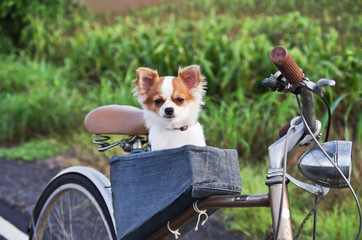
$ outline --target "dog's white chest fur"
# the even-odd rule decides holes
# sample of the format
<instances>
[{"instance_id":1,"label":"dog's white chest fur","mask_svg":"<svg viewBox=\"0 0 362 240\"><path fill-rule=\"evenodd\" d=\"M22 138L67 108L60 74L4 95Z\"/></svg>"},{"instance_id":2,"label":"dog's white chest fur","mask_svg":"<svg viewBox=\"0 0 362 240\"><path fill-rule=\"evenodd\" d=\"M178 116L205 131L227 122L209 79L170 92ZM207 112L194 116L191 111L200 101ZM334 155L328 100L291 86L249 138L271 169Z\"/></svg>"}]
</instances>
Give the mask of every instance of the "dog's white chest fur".
<instances>
[{"instance_id":1,"label":"dog's white chest fur","mask_svg":"<svg viewBox=\"0 0 362 240\"><path fill-rule=\"evenodd\" d=\"M203 130L202 126L198 123L193 123L195 124L190 125L187 130L183 131L176 129L164 129L158 126L151 127L149 130L149 139L151 146L152 151L156 150L160 150L180 147L186 145L190 145L205 146L206 144L204 138Z\"/></svg>"}]
</instances>

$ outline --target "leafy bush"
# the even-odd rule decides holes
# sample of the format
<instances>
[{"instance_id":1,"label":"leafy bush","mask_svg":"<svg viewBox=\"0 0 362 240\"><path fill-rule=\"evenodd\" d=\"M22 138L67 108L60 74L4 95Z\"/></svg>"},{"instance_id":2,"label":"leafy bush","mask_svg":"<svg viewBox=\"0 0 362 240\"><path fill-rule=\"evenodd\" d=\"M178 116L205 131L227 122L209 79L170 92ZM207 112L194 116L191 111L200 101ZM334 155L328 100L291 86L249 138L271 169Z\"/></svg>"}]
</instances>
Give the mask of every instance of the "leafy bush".
<instances>
[{"instance_id":1,"label":"leafy bush","mask_svg":"<svg viewBox=\"0 0 362 240\"><path fill-rule=\"evenodd\" d=\"M50 50L54 50L54 46L57 46L61 42L62 36L58 34L60 32L59 27L66 31L72 31L79 20L76 19L80 15L85 18L85 8L81 7L78 1L70 0L2 0L0 3L0 53L9 53L14 52L15 48L22 48L24 47L32 50L31 54L34 54L35 46L41 48L46 52ZM58 54L57 60L58 59L64 56L60 52L54 53L53 51L53 55ZM59 50L64 46L56 48ZM45 45L45 42L50 44Z\"/></svg>"},{"instance_id":2,"label":"leafy bush","mask_svg":"<svg viewBox=\"0 0 362 240\"><path fill-rule=\"evenodd\" d=\"M267 56L274 45L283 44L289 49L296 60L306 72L311 72L313 77L323 74L339 78L346 66L343 61L339 61L339 65L331 65L325 66L331 59L344 58L344 51L337 44L338 33L332 28L324 37L319 21L314 21L295 12L287 15L266 17L262 16L251 19L237 19L230 17L217 17L192 21L181 20L177 22L171 15L167 21L161 23L157 19L153 22L141 24L128 18L118 20L117 24L101 27L96 25L93 29L87 29L74 37L71 42L70 52L66 61L79 78L99 80L102 74L115 76L136 68L140 66L147 66L158 69L163 74L176 74L175 66L184 66L191 63L197 63L201 65L209 83L207 92L213 96L221 96L239 89L260 93L260 86L259 82L267 73L275 71ZM321 65L321 71L315 71L316 67Z\"/></svg>"},{"instance_id":3,"label":"leafy bush","mask_svg":"<svg viewBox=\"0 0 362 240\"><path fill-rule=\"evenodd\" d=\"M269 120L273 123L277 120L283 125L293 114L284 114L283 110L294 114L296 109L290 100L283 104L271 105L280 102L282 96L272 95L260 84L261 80L277 70L268 59L269 52L273 46L281 44L287 47L294 58L313 81L321 77L337 79L337 88L328 92L328 98L332 104L341 92L350 91L351 85L356 97L362 88L359 71L361 64L358 47L352 44L347 47L341 44L339 30L332 25L324 26L335 13L333 9L326 11L323 18L317 19L301 15L302 10L278 15L271 15L268 6L259 6L260 14L241 16L248 8L252 12L257 9L253 2L236 1L233 3L206 1L202 3L188 2L177 6L166 4L159 8L151 8L120 17L110 24L104 25L83 17L76 7L72 19L61 21L48 22L43 18L29 16L30 24L22 34L25 45L25 52L35 59L49 60L64 66L68 87L76 89L94 106L110 103L128 104L137 105L130 93L134 86L132 81L135 77L135 69L141 66L145 66L157 69L161 75L175 75L178 67L199 63L208 82L208 103L205 110L213 118L203 117L210 144L216 145L221 141L223 146L236 148L248 158L250 153L255 151L249 147L263 145L266 141L257 139L261 130L267 131L271 126L263 124ZM338 111L348 110L348 121L359 129L351 137L361 139L359 108L349 107L358 105L358 98L349 97L347 101L340 101ZM235 129L239 123L246 125L255 123L255 131L244 130L222 136L224 129ZM273 1L271 9L277 13L282 11L277 3ZM303 6L303 9L319 8L320 2ZM233 113L227 123L222 118L229 113ZM211 120L219 122L219 130L212 130L215 125ZM267 109L274 109L272 117L270 111L263 112L263 105ZM352 24L352 17L346 18L346 22ZM16 96L6 97L9 101ZM292 4L283 9L293 8ZM345 35L353 36L351 31ZM274 133L270 133L271 142ZM259 119L260 124L254 122ZM163 12L172 12L167 15ZM220 102L222 98L226 103ZM349 41L354 38L348 37Z\"/></svg>"},{"instance_id":4,"label":"leafy bush","mask_svg":"<svg viewBox=\"0 0 362 240\"><path fill-rule=\"evenodd\" d=\"M65 7L71 5L71 0L8 0L4 0L0 2L0 34L3 36L9 37L15 44L19 44L19 39L21 32L30 22L29 17L31 15L38 16L48 20L57 18L61 15L69 8Z\"/></svg>"},{"instance_id":5,"label":"leafy bush","mask_svg":"<svg viewBox=\"0 0 362 240\"><path fill-rule=\"evenodd\" d=\"M4 104L0 104L0 141L9 140L21 140L35 135L64 134L78 128L82 120L84 113L84 100L76 88L71 89L64 69L55 67L44 62L34 62L30 61L25 57L20 58L8 57L0 57L0 97Z\"/></svg>"},{"instance_id":6,"label":"leafy bush","mask_svg":"<svg viewBox=\"0 0 362 240\"><path fill-rule=\"evenodd\" d=\"M229 147L238 148L244 155L253 151L249 146L258 146L265 141L258 142L257 132L242 132L220 136L224 130L236 125L244 118L243 102L240 102L240 95L250 105L251 119L256 119L263 106L270 106L271 98L258 104L258 98L268 90L260 85L261 80L277 70L268 59L269 52L274 45L283 44L288 48L291 54L312 80L316 81L322 77L336 79L338 87L328 93L331 103L341 93L353 86L354 91L361 92L362 86L359 80L361 63L359 55L347 55L346 52L359 52L353 45L344 50L338 43L339 33L333 28L323 31L321 22L302 16L297 12L276 16L254 16L253 18L239 19L229 16L196 19L192 21L177 20L175 15L168 16L168 21L162 21L157 17L149 22L127 17L118 19L117 23L102 27L96 25L72 39L70 51L66 63L78 79L95 80L105 78L112 84L123 92L129 92L133 87L132 79L136 77L134 73L137 67L146 66L157 69L163 75L176 74L177 66L184 66L188 64L200 64L208 82L208 92L209 102L206 106L209 116L215 113L215 117L205 118L206 125L218 126L219 130L207 131L211 144L226 143L235 143ZM240 107L241 111L233 111L233 124L225 123L222 118L232 108ZM339 108L344 109L357 104L359 100L351 98L352 101L344 101ZM274 114L282 126L292 114ZM358 116L359 109L351 108L350 116ZM289 102L286 106L291 108L290 112L295 112L295 106ZM217 103L221 98L226 102L225 108ZM280 111L286 111L284 104L279 104ZM207 121L218 121L218 115L221 119L219 125ZM361 137L357 130L353 137ZM276 101L281 98L273 95ZM236 145L235 140L243 143ZM265 116L266 121L271 116ZM229 144L221 144L225 147Z\"/></svg>"}]
</instances>

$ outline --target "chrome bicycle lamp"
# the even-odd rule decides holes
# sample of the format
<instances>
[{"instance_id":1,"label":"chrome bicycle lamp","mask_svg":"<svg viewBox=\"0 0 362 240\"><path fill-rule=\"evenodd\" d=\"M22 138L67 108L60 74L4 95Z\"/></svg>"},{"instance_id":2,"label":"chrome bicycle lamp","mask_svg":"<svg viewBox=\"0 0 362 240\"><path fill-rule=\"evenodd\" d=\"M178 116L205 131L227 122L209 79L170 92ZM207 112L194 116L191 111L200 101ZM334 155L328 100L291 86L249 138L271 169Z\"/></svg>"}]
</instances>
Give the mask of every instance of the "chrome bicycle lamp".
<instances>
[{"instance_id":1,"label":"chrome bicycle lamp","mask_svg":"<svg viewBox=\"0 0 362 240\"><path fill-rule=\"evenodd\" d=\"M318 146L315 147L306 152L299 160L298 167L301 173L306 177L315 183L325 187L334 188L345 188L349 186L344 179L328 158ZM337 140L321 144L329 156L340 169L346 178L350 181L351 169L351 165L352 141L341 141Z\"/></svg>"}]
</instances>

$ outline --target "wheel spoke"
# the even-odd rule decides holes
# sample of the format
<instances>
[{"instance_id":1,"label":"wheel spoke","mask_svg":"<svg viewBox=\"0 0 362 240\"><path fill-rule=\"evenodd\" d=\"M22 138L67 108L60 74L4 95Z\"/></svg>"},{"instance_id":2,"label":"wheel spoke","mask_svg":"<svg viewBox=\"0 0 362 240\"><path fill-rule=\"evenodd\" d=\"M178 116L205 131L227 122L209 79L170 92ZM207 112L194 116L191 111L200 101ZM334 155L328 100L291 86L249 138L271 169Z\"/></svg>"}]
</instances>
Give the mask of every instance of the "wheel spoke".
<instances>
[{"instance_id":1,"label":"wheel spoke","mask_svg":"<svg viewBox=\"0 0 362 240\"><path fill-rule=\"evenodd\" d=\"M67 183L55 188L52 193L50 193L47 200L42 207L38 219L39 223L36 222L34 232L37 240L40 239L60 239L64 240L93 239L112 239L113 234L108 230L112 228L114 223L105 220L104 213L105 209L109 215L108 209L101 208L95 197L84 187L80 185L71 183Z\"/></svg>"}]
</instances>

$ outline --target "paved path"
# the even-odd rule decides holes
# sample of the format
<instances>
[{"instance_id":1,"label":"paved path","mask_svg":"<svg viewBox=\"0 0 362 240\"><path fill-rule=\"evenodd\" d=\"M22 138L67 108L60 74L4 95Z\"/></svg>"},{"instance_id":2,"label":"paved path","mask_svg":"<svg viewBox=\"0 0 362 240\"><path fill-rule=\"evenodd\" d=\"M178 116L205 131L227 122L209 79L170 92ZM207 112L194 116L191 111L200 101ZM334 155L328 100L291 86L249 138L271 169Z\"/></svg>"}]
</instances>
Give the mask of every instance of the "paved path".
<instances>
[{"instance_id":1,"label":"paved path","mask_svg":"<svg viewBox=\"0 0 362 240\"><path fill-rule=\"evenodd\" d=\"M28 162L20 160L15 160L9 161L3 158L0 158L0 228L0 239L16 240L27 239L26 230L29 223L32 209L35 204L38 197L48 182L61 168L52 164L53 160L45 161L40 161Z\"/></svg>"}]
</instances>

